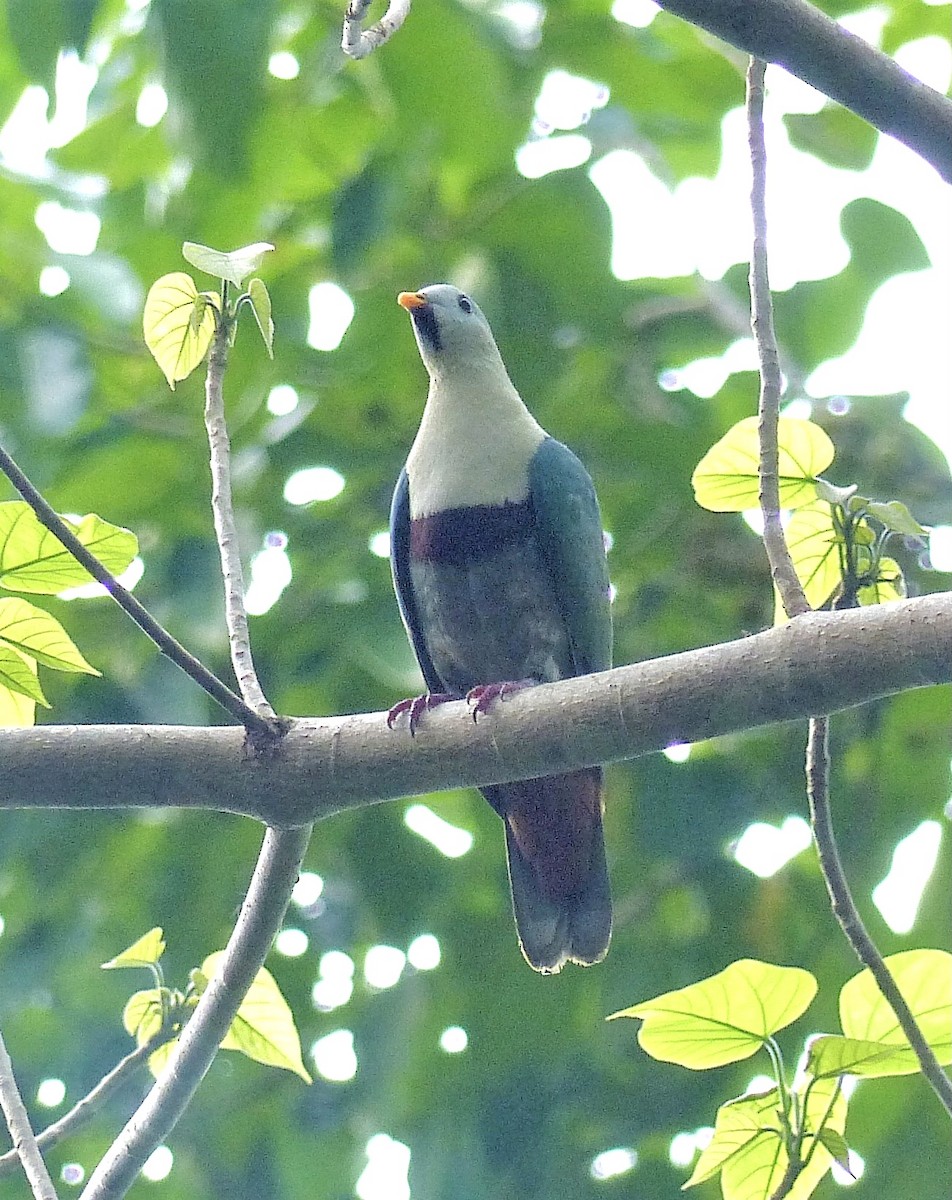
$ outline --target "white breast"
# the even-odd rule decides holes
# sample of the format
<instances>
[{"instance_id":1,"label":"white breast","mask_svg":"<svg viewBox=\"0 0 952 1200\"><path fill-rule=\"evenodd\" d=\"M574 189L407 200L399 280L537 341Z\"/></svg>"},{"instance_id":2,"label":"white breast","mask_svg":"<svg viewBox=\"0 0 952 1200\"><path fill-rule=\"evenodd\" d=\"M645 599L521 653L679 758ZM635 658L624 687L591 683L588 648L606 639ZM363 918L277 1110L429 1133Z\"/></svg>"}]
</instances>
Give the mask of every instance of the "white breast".
<instances>
[{"instance_id":1,"label":"white breast","mask_svg":"<svg viewBox=\"0 0 952 1200\"><path fill-rule=\"evenodd\" d=\"M529 462L547 435L527 409L507 376L483 372L433 380L421 424L406 463L410 487L411 517L420 517L449 508L522 501L527 495Z\"/></svg>"}]
</instances>

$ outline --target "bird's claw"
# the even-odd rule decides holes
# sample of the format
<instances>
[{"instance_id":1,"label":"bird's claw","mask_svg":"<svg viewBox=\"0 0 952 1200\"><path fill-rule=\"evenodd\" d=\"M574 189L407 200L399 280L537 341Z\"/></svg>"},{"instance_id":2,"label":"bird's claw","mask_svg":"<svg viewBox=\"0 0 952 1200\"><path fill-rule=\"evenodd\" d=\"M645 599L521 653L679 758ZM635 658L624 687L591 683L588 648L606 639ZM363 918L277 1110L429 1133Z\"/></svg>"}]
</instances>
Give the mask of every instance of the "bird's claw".
<instances>
[{"instance_id":1,"label":"bird's claw","mask_svg":"<svg viewBox=\"0 0 952 1200\"><path fill-rule=\"evenodd\" d=\"M451 693L429 693L414 697L406 698L398 702L389 709L387 717L387 725L392 730L395 723L404 713L408 713L408 726L411 737L415 736L416 729L423 715L432 708L451 701L458 700L460 697Z\"/></svg>"},{"instance_id":2,"label":"bird's claw","mask_svg":"<svg viewBox=\"0 0 952 1200\"><path fill-rule=\"evenodd\" d=\"M515 681L502 681L474 687L467 694L466 699L472 710L472 717L475 724L480 715L485 715L497 701L503 700L509 696L528 687L535 686L536 680L530 679L524 679Z\"/></svg>"}]
</instances>

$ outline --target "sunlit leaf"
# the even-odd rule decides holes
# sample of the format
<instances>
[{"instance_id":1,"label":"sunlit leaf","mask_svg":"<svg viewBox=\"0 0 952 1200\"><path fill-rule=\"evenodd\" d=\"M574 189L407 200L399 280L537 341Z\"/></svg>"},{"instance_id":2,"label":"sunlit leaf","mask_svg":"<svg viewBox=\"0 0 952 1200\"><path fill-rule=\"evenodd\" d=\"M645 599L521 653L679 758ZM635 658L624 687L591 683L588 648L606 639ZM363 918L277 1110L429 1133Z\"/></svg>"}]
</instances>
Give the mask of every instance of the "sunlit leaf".
<instances>
[{"instance_id":1,"label":"sunlit leaf","mask_svg":"<svg viewBox=\"0 0 952 1200\"><path fill-rule=\"evenodd\" d=\"M148 1063L149 1069L154 1078L158 1079L162 1076L177 1045L179 1040L176 1036L160 1046L149 1056Z\"/></svg>"},{"instance_id":2,"label":"sunlit leaf","mask_svg":"<svg viewBox=\"0 0 952 1200\"><path fill-rule=\"evenodd\" d=\"M820 1143L830 1154L833 1160L845 1171L852 1176L853 1174L849 1164L849 1149L845 1139L841 1133L827 1125L819 1131L817 1136Z\"/></svg>"},{"instance_id":3,"label":"sunlit leaf","mask_svg":"<svg viewBox=\"0 0 952 1200\"><path fill-rule=\"evenodd\" d=\"M215 312L207 297L200 297L193 280L185 272L175 272L162 277L153 284L147 296L143 316L143 328L146 344L173 390L176 382L186 378L204 358L215 332ZM201 311L201 321L196 328L193 321L195 311ZM211 298L216 308L220 305L219 297L213 293Z\"/></svg>"},{"instance_id":4,"label":"sunlit leaf","mask_svg":"<svg viewBox=\"0 0 952 1200\"><path fill-rule=\"evenodd\" d=\"M741 511L758 506L759 481L758 476L759 453L758 418L748 417L735 424L704 456L695 468L692 478L696 501L700 506L713 511ZM815 477L830 465L834 456L833 444L823 429L808 420L781 417L778 428L778 463L781 508L795 508L808 503L816 497Z\"/></svg>"},{"instance_id":5,"label":"sunlit leaf","mask_svg":"<svg viewBox=\"0 0 952 1200\"><path fill-rule=\"evenodd\" d=\"M274 250L274 246L269 243L255 243L230 252L223 252L194 242L184 242L182 249L183 257L192 265L204 272L240 287L244 279L257 270L267 252Z\"/></svg>"},{"instance_id":6,"label":"sunlit leaf","mask_svg":"<svg viewBox=\"0 0 952 1200\"><path fill-rule=\"evenodd\" d=\"M817 500L793 511L785 530L785 536L793 564L811 608L821 608L839 587L842 581L838 538L832 522L832 511L829 504L822 500ZM775 624L781 624L787 619L778 597L775 609Z\"/></svg>"},{"instance_id":7,"label":"sunlit leaf","mask_svg":"<svg viewBox=\"0 0 952 1200\"><path fill-rule=\"evenodd\" d=\"M36 701L22 692L0 685L0 728L30 727L35 724ZM26 668L36 677L37 667L35 660L28 658L23 658ZM17 654L10 649L4 653Z\"/></svg>"},{"instance_id":8,"label":"sunlit leaf","mask_svg":"<svg viewBox=\"0 0 952 1200\"><path fill-rule=\"evenodd\" d=\"M816 483L816 490L818 498L830 504L853 508L852 501L858 489L856 484L845 487L839 487L822 478L817 478ZM862 500L859 506L864 507L868 501Z\"/></svg>"},{"instance_id":9,"label":"sunlit leaf","mask_svg":"<svg viewBox=\"0 0 952 1200\"><path fill-rule=\"evenodd\" d=\"M809 1047L807 1070L819 1078L850 1074L867 1077L880 1077L913 1074L920 1070L920 1064L908 1043L901 1046L889 1045L883 1042L848 1038L835 1035L826 1035L814 1040ZM952 1050L947 1041L945 1046L936 1048L941 1064L946 1065L952 1064Z\"/></svg>"},{"instance_id":10,"label":"sunlit leaf","mask_svg":"<svg viewBox=\"0 0 952 1200\"><path fill-rule=\"evenodd\" d=\"M139 1046L143 1045L158 1033L162 1026L164 1013L163 1004L167 1010L170 999L170 992L164 988L151 988L134 993L124 1005L122 1020L125 1031L135 1038Z\"/></svg>"},{"instance_id":11,"label":"sunlit leaf","mask_svg":"<svg viewBox=\"0 0 952 1200\"><path fill-rule=\"evenodd\" d=\"M900 952L883 960L909 1007L924 1037L944 1065L952 1062L952 954L937 949L918 949ZM874 1042L888 1047L907 1048L908 1042L893 1011L877 987L871 972L867 969L851 979L841 989L839 1002L841 1025L846 1037L865 1042ZM862 1074L888 1074L907 1073L894 1069L897 1060L891 1056L881 1064L885 1069L877 1072L869 1067Z\"/></svg>"},{"instance_id":12,"label":"sunlit leaf","mask_svg":"<svg viewBox=\"0 0 952 1200\"><path fill-rule=\"evenodd\" d=\"M919 537L926 537L928 532L912 515L907 506L898 500L886 502L869 501L865 506L870 515L879 521L892 532L908 536Z\"/></svg>"},{"instance_id":13,"label":"sunlit leaf","mask_svg":"<svg viewBox=\"0 0 952 1200\"><path fill-rule=\"evenodd\" d=\"M103 969L114 969L151 966L158 962L166 948L162 927L154 927L119 954L101 965Z\"/></svg>"},{"instance_id":14,"label":"sunlit leaf","mask_svg":"<svg viewBox=\"0 0 952 1200\"><path fill-rule=\"evenodd\" d=\"M893 558L883 557L879 563L879 570L876 582L859 589L857 595L861 605L881 604L905 598L905 581L901 567Z\"/></svg>"},{"instance_id":15,"label":"sunlit leaf","mask_svg":"<svg viewBox=\"0 0 952 1200\"><path fill-rule=\"evenodd\" d=\"M691 1177L684 1186L692 1186L721 1172L721 1187L725 1200L770 1200L783 1177L789 1160L781 1133L781 1103L778 1090L774 1088L767 1092L743 1097L721 1106L716 1117L714 1136L699 1158ZM835 1080L825 1080L812 1083L808 1095L802 1087L797 1093L807 1103L800 1157L804 1159L810 1151L816 1131L821 1127L842 1135L845 1128L847 1104ZM803 1200L811 1194L828 1170L833 1156L821 1141L811 1155L809 1165L801 1172L788 1195L795 1200Z\"/></svg>"},{"instance_id":16,"label":"sunlit leaf","mask_svg":"<svg viewBox=\"0 0 952 1200\"><path fill-rule=\"evenodd\" d=\"M291 1011L272 976L265 968L261 968L244 999L229 1030L221 1044L223 1049L238 1050L253 1060L294 1072L310 1084L311 1078L303 1065L299 1037ZM216 952L204 960L201 970L209 978L213 978L218 968L223 952Z\"/></svg>"},{"instance_id":17,"label":"sunlit leaf","mask_svg":"<svg viewBox=\"0 0 952 1200\"><path fill-rule=\"evenodd\" d=\"M21 501L0 502L0 587L35 594L56 594L68 588L88 583L92 578L89 573L45 526L40 523L30 506ZM91 513L76 520L63 517L64 522L86 548L113 574L121 574L130 564L138 551L137 537L128 530L114 525Z\"/></svg>"},{"instance_id":18,"label":"sunlit leaf","mask_svg":"<svg viewBox=\"0 0 952 1200\"><path fill-rule=\"evenodd\" d=\"M38 680L35 660L26 657L11 646L0 644L0 688L18 694L46 707L50 707L43 693ZM2 625L2 616L4 600L0 600L0 625Z\"/></svg>"},{"instance_id":19,"label":"sunlit leaf","mask_svg":"<svg viewBox=\"0 0 952 1200\"><path fill-rule=\"evenodd\" d=\"M667 993L617 1012L612 1017L637 1017L644 1022L637 1037L643 1049L653 1057L695 1069L705 1069L748 1058L761 1049L766 1039L798 1018L811 1003L818 987L815 978L805 970L746 959L734 962L723 971L689 987Z\"/></svg>"},{"instance_id":20,"label":"sunlit leaf","mask_svg":"<svg viewBox=\"0 0 952 1200\"><path fill-rule=\"evenodd\" d=\"M65 672L101 675L98 671L87 662L59 622L48 612L19 597L0 598L0 643L5 643L48 667Z\"/></svg>"},{"instance_id":21,"label":"sunlit leaf","mask_svg":"<svg viewBox=\"0 0 952 1200\"><path fill-rule=\"evenodd\" d=\"M248 293L256 322L270 357L273 358L273 347L274 327L270 296L264 283L258 278L253 278L248 284Z\"/></svg>"}]
</instances>

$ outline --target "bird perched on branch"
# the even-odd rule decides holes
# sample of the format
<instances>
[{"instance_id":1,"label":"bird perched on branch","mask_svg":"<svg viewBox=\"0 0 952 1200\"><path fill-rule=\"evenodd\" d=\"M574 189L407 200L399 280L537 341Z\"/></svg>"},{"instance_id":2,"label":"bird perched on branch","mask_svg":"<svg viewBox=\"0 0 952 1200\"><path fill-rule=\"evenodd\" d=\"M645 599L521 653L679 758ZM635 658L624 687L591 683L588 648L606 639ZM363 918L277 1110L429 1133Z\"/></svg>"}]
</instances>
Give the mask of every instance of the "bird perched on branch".
<instances>
[{"instance_id":1,"label":"bird perched on branch","mask_svg":"<svg viewBox=\"0 0 952 1200\"><path fill-rule=\"evenodd\" d=\"M408 712L411 732L428 707L467 695L475 718L508 693L529 685L607 669L611 664L612 635L609 587L601 518L591 478L575 455L543 430L526 408L509 377L485 317L473 301L453 286L441 284L399 294L398 303L408 311L431 385L420 427L396 487L391 512L391 558L397 602L430 693L395 705L388 720ZM566 960L588 965L604 958L611 935L611 901L602 830L602 772L598 767L480 789L504 821L514 915L523 955L540 972L557 972Z\"/></svg>"}]
</instances>

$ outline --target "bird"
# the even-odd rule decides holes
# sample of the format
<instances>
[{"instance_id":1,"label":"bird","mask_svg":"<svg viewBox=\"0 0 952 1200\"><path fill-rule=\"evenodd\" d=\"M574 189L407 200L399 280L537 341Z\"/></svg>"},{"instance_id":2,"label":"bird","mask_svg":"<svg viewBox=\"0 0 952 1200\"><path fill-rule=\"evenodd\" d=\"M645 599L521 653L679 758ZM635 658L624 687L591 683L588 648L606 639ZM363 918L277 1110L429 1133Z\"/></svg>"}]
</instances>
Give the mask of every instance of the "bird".
<instances>
[{"instance_id":1,"label":"bird","mask_svg":"<svg viewBox=\"0 0 952 1200\"><path fill-rule=\"evenodd\" d=\"M390 514L391 568L400 612L426 684L427 695L401 701L389 711L389 725L408 713L411 734L428 709L449 699L469 698L474 719L488 713L496 702L523 687L608 669L612 659L611 596L601 515L592 480L575 453L547 434L528 410L510 378L485 316L469 295L446 283L398 294L398 303L409 313L419 352L429 377L429 390L419 429L395 488ZM586 966L603 960L611 938L612 908L603 832L602 770L590 768L481 788L482 794L504 822L513 911L520 947L529 966L544 974L557 973L567 960Z\"/></svg>"}]
</instances>

